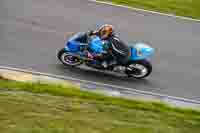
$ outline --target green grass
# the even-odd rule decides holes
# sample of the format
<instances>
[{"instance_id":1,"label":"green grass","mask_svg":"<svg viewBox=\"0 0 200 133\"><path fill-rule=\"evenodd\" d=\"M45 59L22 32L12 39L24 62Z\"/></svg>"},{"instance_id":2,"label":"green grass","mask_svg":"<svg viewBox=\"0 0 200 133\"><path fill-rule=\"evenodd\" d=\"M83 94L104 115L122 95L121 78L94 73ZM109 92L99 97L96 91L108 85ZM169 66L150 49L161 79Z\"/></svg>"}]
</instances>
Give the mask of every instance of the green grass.
<instances>
[{"instance_id":1,"label":"green grass","mask_svg":"<svg viewBox=\"0 0 200 133\"><path fill-rule=\"evenodd\" d=\"M74 133L139 133L199 133L200 129L200 112L196 110L187 109L173 108L161 103L153 102L146 102L108 97L103 95L80 91L78 88L64 87L58 85L23 83L11 81L0 80L0 88L5 88L0 90L0 129L1 133Z\"/></svg>"},{"instance_id":2,"label":"green grass","mask_svg":"<svg viewBox=\"0 0 200 133\"><path fill-rule=\"evenodd\" d=\"M200 1L198 0L97 0L100 1L105 1L112 2L116 4L126 5L132 7L140 8L154 11L158 11L158 12L174 14L176 15L189 17L193 18L200 19Z\"/></svg>"}]
</instances>

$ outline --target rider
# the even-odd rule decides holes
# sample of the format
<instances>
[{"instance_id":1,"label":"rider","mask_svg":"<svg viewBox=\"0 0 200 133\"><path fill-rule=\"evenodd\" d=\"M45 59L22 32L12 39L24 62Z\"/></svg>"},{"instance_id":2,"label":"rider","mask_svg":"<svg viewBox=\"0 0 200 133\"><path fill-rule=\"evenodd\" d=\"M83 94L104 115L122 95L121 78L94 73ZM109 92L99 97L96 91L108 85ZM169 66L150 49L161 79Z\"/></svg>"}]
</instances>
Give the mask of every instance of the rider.
<instances>
[{"instance_id":1,"label":"rider","mask_svg":"<svg viewBox=\"0 0 200 133\"><path fill-rule=\"evenodd\" d=\"M118 61L116 62L120 64L124 64L128 61L129 51L129 47L121 40L119 38L114 32L114 29L112 25L111 25L106 24L102 26L96 31L90 31L89 33L90 37L92 35L96 35L100 37L100 38L106 42L108 48L107 51L108 52L106 55L102 54L102 57L101 55L103 61L102 64L104 68L105 68L112 64L111 60L113 61L112 57L116 58L113 60Z\"/></svg>"}]
</instances>

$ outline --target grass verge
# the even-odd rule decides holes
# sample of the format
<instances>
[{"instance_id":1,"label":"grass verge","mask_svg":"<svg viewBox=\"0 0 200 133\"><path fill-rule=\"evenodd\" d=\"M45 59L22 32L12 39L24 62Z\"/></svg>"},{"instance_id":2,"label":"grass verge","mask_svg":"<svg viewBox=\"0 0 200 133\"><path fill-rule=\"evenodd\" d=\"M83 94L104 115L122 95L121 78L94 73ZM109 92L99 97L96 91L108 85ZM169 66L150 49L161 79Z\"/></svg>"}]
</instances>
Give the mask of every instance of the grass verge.
<instances>
[{"instance_id":1,"label":"grass verge","mask_svg":"<svg viewBox=\"0 0 200 133\"><path fill-rule=\"evenodd\" d=\"M124 5L132 7L140 8L148 10L156 11L164 13L174 14L175 15L189 17L197 19L200 19L200 1L198 0L96 0L99 1L105 1L112 2L116 4Z\"/></svg>"},{"instance_id":2,"label":"grass verge","mask_svg":"<svg viewBox=\"0 0 200 133\"><path fill-rule=\"evenodd\" d=\"M153 133L157 132L168 133L189 133L187 132L198 133L200 130L200 112L196 110L187 109L173 108L161 103L153 102L144 102L140 101L109 97L103 95L86 92L70 87L69 88L56 85L33 83L24 83L12 81L0 80L0 86L1 90L20 90L31 92L34 93L20 93L16 91L12 93L3 93L6 91L0 91L0 131L7 133L38 133L42 132L55 133L62 133L66 132L71 133L90 133L88 132L97 133L120 133L124 132L129 133ZM41 93L47 93L52 95L41 95ZM40 92L40 96L36 94Z\"/></svg>"}]
</instances>

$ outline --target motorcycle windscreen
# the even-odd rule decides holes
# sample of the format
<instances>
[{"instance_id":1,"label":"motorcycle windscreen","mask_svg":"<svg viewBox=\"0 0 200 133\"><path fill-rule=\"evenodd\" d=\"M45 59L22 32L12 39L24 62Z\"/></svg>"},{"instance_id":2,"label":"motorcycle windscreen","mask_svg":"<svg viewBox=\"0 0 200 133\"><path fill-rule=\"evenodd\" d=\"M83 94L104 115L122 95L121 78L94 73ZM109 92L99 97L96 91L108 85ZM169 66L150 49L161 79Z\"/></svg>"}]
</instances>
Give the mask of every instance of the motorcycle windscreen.
<instances>
[{"instance_id":1,"label":"motorcycle windscreen","mask_svg":"<svg viewBox=\"0 0 200 133\"><path fill-rule=\"evenodd\" d=\"M79 43L73 41L69 41L68 43L67 41L67 45L70 52L79 52L80 51L80 47Z\"/></svg>"}]
</instances>

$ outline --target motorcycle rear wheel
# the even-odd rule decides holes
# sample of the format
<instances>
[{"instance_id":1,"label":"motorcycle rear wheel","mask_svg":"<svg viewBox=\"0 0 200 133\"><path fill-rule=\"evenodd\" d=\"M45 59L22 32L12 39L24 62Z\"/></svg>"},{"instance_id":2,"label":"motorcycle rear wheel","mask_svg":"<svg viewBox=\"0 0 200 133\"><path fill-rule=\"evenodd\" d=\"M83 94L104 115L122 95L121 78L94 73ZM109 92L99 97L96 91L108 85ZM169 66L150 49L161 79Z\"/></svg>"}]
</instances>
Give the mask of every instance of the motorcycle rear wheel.
<instances>
[{"instance_id":1,"label":"motorcycle rear wheel","mask_svg":"<svg viewBox=\"0 0 200 133\"><path fill-rule=\"evenodd\" d=\"M151 63L145 60L139 60L141 61L136 61L128 63L127 68L128 69L124 72L129 76L127 77L133 77L137 79L143 79L147 77L151 74L152 70L152 67Z\"/></svg>"}]
</instances>

